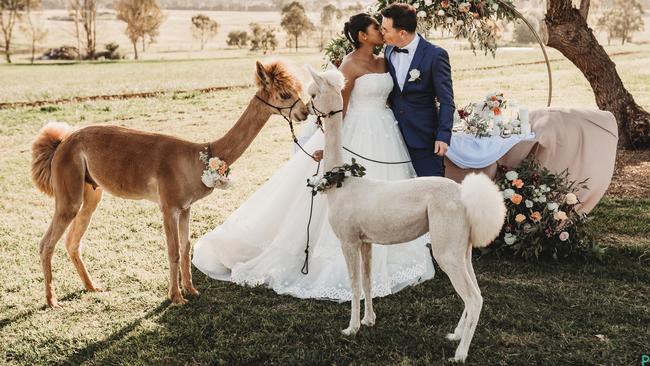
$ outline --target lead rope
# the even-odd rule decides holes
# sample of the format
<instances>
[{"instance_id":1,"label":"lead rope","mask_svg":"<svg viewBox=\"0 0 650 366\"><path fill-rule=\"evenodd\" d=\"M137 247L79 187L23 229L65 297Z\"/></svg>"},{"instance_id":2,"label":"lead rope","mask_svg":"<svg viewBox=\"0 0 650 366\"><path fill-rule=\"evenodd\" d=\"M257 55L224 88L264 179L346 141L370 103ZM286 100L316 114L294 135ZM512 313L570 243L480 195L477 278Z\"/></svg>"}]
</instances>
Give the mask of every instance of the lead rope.
<instances>
[{"instance_id":1,"label":"lead rope","mask_svg":"<svg viewBox=\"0 0 650 366\"><path fill-rule=\"evenodd\" d=\"M301 272L303 275L307 275L309 272L309 257L310 235L310 225L312 220L313 210L314 199L317 194L317 190L315 186L312 186L311 197L310 210L309 217L307 225L307 236L305 252L305 260ZM317 166L317 170L313 176L317 176L319 172L320 166L320 160Z\"/></svg>"}]
</instances>

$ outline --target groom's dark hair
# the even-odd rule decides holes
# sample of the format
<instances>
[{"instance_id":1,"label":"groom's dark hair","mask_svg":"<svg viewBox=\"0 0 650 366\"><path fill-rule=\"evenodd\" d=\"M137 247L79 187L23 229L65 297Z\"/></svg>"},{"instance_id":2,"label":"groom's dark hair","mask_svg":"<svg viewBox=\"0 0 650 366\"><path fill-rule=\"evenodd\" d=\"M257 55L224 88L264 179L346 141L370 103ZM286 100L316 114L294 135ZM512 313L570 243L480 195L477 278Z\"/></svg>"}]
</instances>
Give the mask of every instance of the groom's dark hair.
<instances>
[{"instance_id":1,"label":"groom's dark hair","mask_svg":"<svg viewBox=\"0 0 650 366\"><path fill-rule=\"evenodd\" d=\"M403 3L394 3L389 6L385 8L380 12L383 17L392 19L393 23L393 27L397 29L402 29L410 33L414 33L416 31L417 23L417 18L416 9L412 5Z\"/></svg>"}]
</instances>

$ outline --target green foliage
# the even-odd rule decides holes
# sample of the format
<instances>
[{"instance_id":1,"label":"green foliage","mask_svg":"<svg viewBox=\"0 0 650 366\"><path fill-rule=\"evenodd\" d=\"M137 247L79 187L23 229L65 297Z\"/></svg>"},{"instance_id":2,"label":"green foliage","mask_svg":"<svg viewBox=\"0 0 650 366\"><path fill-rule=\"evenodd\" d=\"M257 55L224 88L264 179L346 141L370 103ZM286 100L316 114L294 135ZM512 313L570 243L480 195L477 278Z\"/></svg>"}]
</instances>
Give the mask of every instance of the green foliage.
<instances>
[{"instance_id":1,"label":"green foliage","mask_svg":"<svg viewBox=\"0 0 650 366\"><path fill-rule=\"evenodd\" d=\"M227 44L230 46L235 46L239 48L241 48L247 45L248 43L248 34L246 31L240 30L236 30L228 33L227 40Z\"/></svg>"},{"instance_id":2,"label":"green foliage","mask_svg":"<svg viewBox=\"0 0 650 366\"><path fill-rule=\"evenodd\" d=\"M513 34L513 41L517 43L536 43L537 41L534 35L527 25L521 20L517 20L514 27ZM543 12L539 11L532 10L523 13L524 16L538 34L542 35L543 22L544 16Z\"/></svg>"},{"instance_id":3,"label":"green foliage","mask_svg":"<svg viewBox=\"0 0 650 366\"><path fill-rule=\"evenodd\" d=\"M640 0L614 0L613 7L604 11L598 19L597 24L598 28L608 33L608 45L612 38L620 38L622 44L631 40L632 33L643 30L644 26L643 16L644 12L643 7Z\"/></svg>"},{"instance_id":4,"label":"green foliage","mask_svg":"<svg viewBox=\"0 0 650 366\"><path fill-rule=\"evenodd\" d=\"M201 50L203 50L206 43L214 38L218 32L219 24L214 20L207 16L203 14L199 14L192 17L191 19L193 35L200 42L201 46Z\"/></svg>"},{"instance_id":5,"label":"green foliage","mask_svg":"<svg viewBox=\"0 0 650 366\"><path fill-rule=\"evenodd\" d=\"M283 7L281 13L282 15L281 26L286 31L288 35L293 36L295 44L296 52L298 49L298 38L306 32L313 31L315 27L311 21L307 16L304 6L299 2L295 1Z\"/></svg>"},{"instance_id":6,"label":"green foliage","mask_svg":"<svg viewBox=\"0 0 650 366\"><path fill-rule=\"evenodd\" d=\"M278 44L274 29L269 26L264 26L264 27L257 23L250 23L251 33L250 41L251 45L250 51L261 51L265 54L270 51L274 51L277 47Z\"/></svg>"}]
</instances>

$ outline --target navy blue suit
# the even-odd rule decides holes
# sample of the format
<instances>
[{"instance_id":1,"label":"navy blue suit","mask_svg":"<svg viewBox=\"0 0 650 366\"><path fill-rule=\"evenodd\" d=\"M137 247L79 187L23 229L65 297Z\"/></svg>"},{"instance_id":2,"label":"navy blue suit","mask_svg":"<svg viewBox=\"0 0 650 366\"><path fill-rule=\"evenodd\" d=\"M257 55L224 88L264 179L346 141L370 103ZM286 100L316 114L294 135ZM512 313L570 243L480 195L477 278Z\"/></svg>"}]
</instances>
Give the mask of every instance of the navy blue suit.
<instances>
[{"instance_id":1,"label":"navy blue suit","mask_svg":"<svg viewBox=\"0 0 650 366\"><path fill-rule=\"evenodd\" d=\"M450 144L453 121L453 114L455 110L450 67L448 53L443 49L428 42L421 36L404 83L403 89L400 90L396 76L396 71L391 62L391 56L395 47L391 46L386 47L385 55L389 71L393 79L394 87L389 97L389 102L409 151L413 164L418 176L440 176L444 175L443 158L434 154L434 144L436 140ZM412 69L420 70L420 78L415 81L408 81ZM436 98L440 106L436 106Z\"/></svg>"}]
</instances>

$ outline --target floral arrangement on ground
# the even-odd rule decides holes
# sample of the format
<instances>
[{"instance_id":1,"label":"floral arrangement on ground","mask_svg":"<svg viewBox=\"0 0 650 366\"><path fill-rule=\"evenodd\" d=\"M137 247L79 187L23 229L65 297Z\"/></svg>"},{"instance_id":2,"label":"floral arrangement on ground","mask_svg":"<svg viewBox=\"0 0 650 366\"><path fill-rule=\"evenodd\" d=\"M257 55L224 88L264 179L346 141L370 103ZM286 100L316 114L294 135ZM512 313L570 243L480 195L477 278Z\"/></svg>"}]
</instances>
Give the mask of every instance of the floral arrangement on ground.
<instances>
[{"instance_id":1,"label":"floral arrangement on ground","mask_svg":"<svg viewBox=\"0 0 650 366\"><path fill-rule=\"evenodd\" d=\"M586 214L579 212L580 201L575 192L580 188L587 189L586 181L580 182L570 181L568 171L555 174L544 168L533 158L529 157L516 169L510 170L501 166L500 176L496 183L499 187L506 203L507 211L505 223L499 237L483 253L491 252L522 257L526 259L557 259L577 256L582 257L594 256L600 259L605 251L598 245L588 231L586 226L588 219Z\"/></svg>"}]
</instances>

